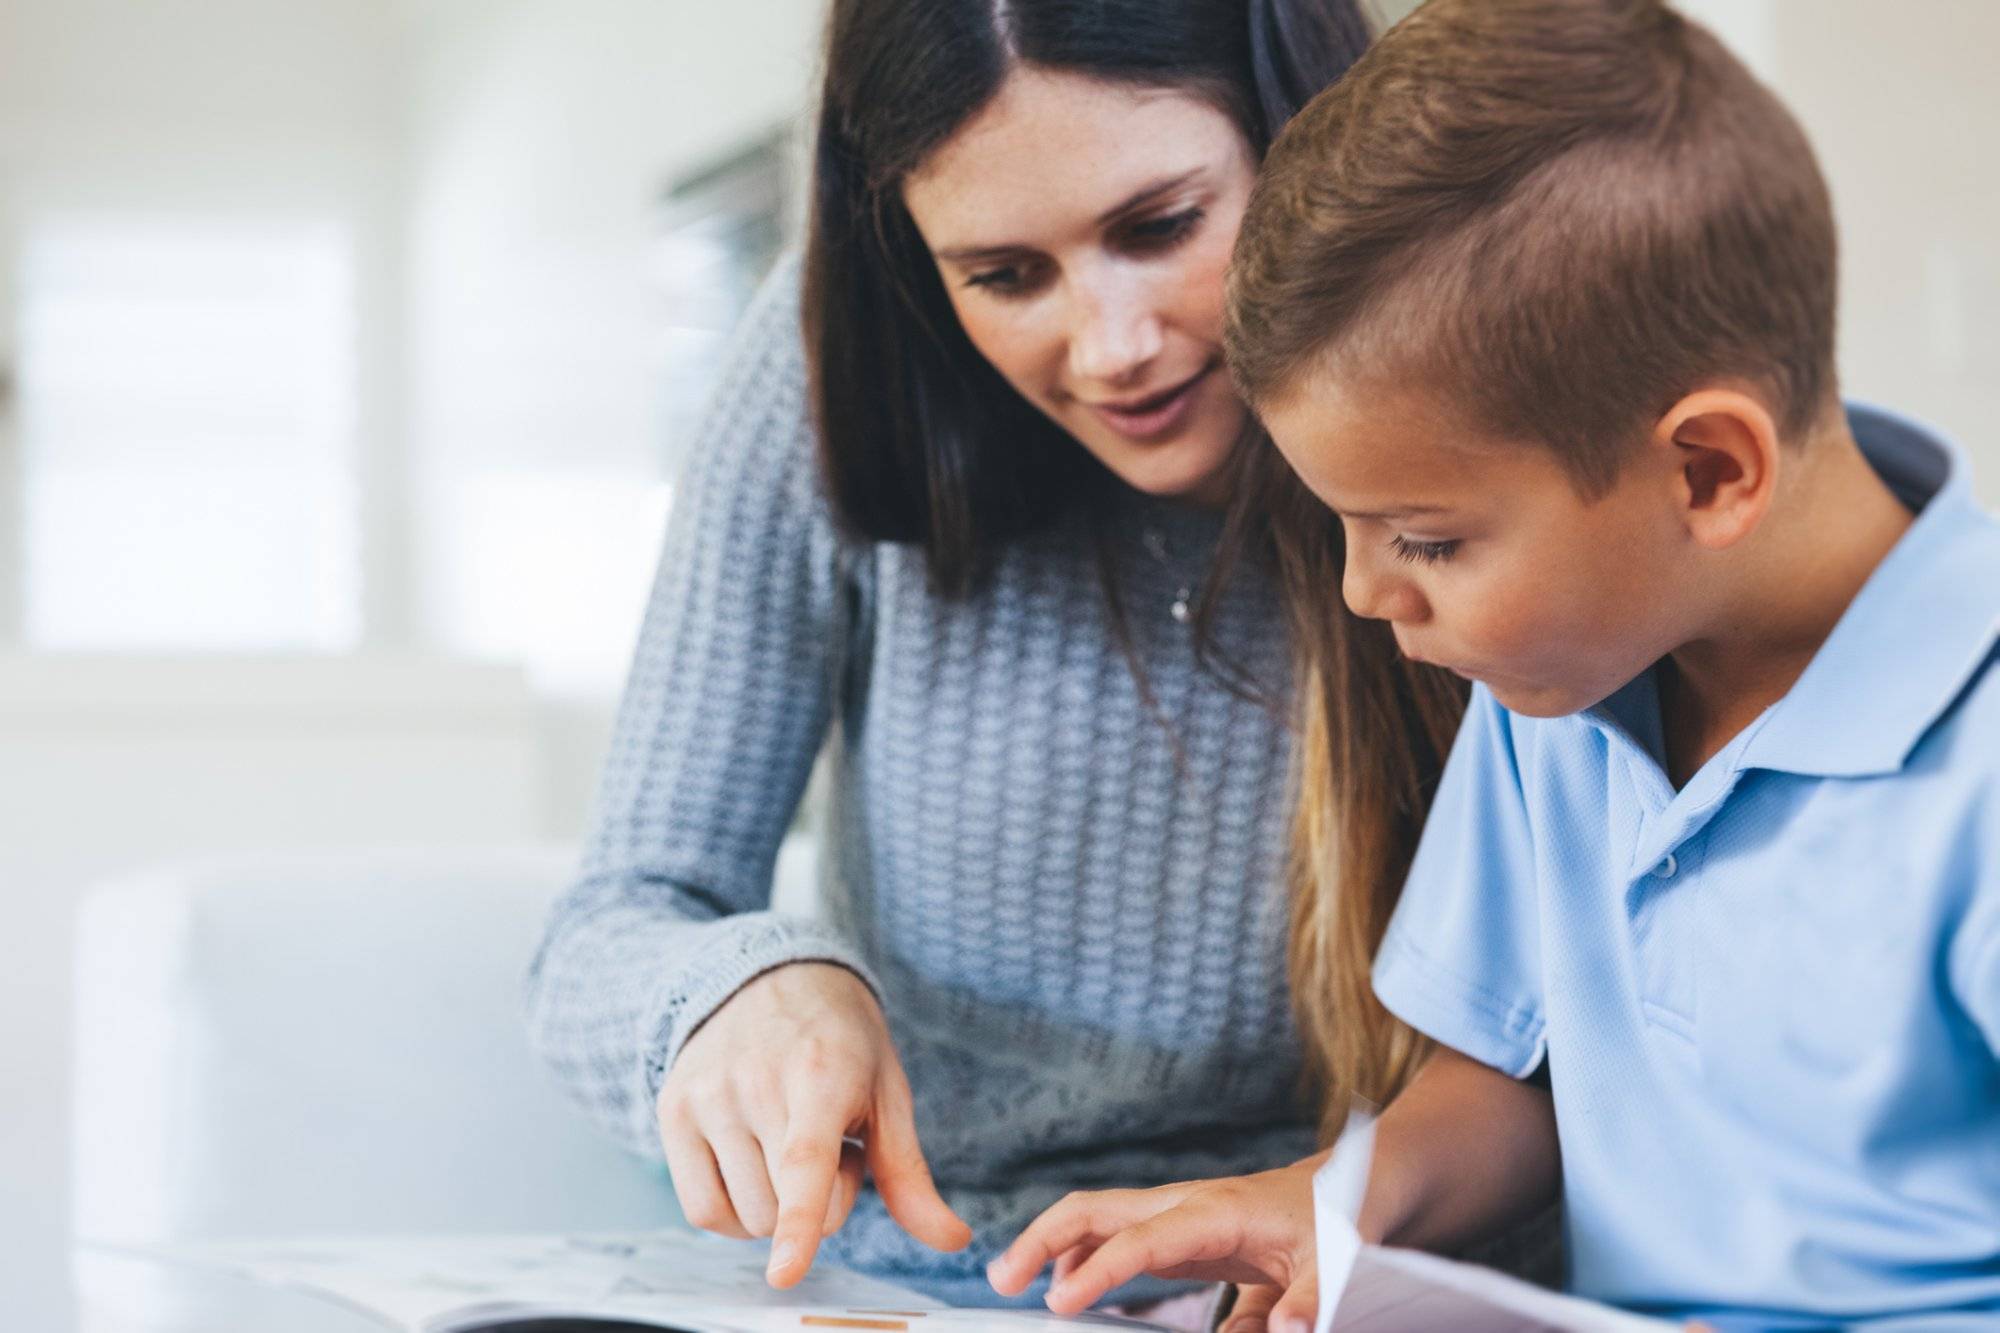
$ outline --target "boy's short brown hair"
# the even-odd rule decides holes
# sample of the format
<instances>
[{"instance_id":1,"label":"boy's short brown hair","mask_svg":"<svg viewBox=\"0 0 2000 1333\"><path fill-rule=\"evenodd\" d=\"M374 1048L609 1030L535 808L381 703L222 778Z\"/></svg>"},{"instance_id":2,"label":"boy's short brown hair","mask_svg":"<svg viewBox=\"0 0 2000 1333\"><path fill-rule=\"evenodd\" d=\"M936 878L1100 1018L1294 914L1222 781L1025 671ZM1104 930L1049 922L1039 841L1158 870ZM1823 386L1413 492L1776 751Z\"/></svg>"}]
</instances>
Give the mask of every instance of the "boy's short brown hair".
<instances>
[{"instance_id":1,"label":"boy's short brown hair","mask_svg":"<svg viewBox=\"0 0 2000 1333\"><path fill-rule=\"evenodd\" d=\"M1443 392L1484 429L1549 444L1586 494L1609 487L1637 434L1699 382L1741 376L1767 390L1786 436L1803 435L1833 396L1836 259L1831 203L1807 140L1787 110L1709 33L1655 0L1432 0L1382 38L1345 77L1306 106L1273 145L1247 210L1232 265L1226 343L1233 372L1253 408L1295 387L1307 371L1403 378Z\"/></svg>"}]
</instances>

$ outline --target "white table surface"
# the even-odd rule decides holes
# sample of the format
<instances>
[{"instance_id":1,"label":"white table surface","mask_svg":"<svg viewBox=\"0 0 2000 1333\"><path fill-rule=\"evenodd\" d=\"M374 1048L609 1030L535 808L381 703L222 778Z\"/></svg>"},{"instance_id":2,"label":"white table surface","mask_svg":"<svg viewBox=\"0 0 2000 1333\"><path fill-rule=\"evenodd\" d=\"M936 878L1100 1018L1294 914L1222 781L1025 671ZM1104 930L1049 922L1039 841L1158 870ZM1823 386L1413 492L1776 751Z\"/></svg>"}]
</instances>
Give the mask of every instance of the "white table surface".
<instances>
[{"instance_id":1,"label":"white table surface","mask_svg":"<svg viewBox=\"0 0 2000 1333\"><path fill-rule=\"evenodd\" d=\"M303 1291L282 1288L223 1273L80 1248L73 1256L73 1276L77 1313L77 1333L382 1333L389 1326L354 1309Z\"/></svg>"}]
</instances>

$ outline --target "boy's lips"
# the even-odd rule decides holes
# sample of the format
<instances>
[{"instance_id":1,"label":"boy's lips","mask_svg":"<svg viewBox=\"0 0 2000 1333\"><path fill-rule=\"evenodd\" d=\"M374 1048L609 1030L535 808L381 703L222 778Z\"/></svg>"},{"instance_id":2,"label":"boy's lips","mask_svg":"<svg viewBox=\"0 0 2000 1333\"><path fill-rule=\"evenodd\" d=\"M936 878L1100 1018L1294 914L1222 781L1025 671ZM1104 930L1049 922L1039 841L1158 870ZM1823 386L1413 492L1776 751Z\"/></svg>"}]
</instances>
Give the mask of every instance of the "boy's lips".
<instances>
[{"instance_id":1,"label":"boy's lips","mask_svg":"<svg viewBox=\"0 0 2000 1333\"><path fill-rule=\"evenodd\" d=\"M1467 680L1472 681L1484 679L1483 675L1472 669L1436 660L1405 650L1402 655L1410 662L1443 670Z\"/></svg>"}]
</instances>

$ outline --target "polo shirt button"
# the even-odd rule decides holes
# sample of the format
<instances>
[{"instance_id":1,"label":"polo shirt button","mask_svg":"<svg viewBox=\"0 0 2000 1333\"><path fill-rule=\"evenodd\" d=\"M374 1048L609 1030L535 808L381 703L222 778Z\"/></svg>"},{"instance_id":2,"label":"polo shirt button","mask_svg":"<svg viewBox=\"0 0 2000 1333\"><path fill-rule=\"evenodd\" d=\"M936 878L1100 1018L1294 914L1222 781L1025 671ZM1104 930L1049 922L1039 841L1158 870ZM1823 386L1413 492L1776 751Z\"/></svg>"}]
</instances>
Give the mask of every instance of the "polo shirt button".
<instances>
[{"instance_id":1,"label":"polo shirt button","mask_svg":"<svg viewBox=\"0 0 2000 1333\"><path fill-rule=\"evenodd\" d=\"M1677 859L1674 854L1669 853L1660 864L1655 867L1652 873L1655 877L1665 879L1673 877L1677 872L1678 866Z\"/></svg>"}]
</instances>

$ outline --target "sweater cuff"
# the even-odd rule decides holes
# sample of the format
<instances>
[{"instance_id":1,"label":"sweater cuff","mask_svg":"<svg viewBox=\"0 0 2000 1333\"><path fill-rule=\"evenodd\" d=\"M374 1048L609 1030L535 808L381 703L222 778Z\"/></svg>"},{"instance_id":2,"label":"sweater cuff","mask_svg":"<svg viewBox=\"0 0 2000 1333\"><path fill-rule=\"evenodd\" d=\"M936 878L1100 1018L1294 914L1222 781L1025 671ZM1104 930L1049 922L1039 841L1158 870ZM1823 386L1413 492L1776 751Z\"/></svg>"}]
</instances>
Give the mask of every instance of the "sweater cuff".
<instances>
[{"instance_id":1,"label":"sweater cuff","mask_svg":"<svg viewBox=\"0 0 2000 1333\"><path fill-rule=\"evenodd\" d=\"M642 1035L648 1105L656 1103L662 1083L685 1043L701 1024L746 985L768 971L790 964L816 962L842 966L861 978L881 1005L882 989L851 940L827 922L811 917L761 911L735 914L711 924L695 959L664 979L648 1014L649 1030Z\"/></svg>"}]
</instances>

